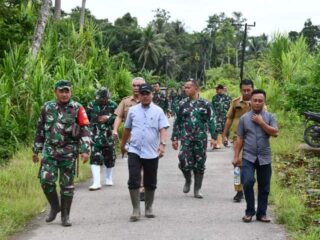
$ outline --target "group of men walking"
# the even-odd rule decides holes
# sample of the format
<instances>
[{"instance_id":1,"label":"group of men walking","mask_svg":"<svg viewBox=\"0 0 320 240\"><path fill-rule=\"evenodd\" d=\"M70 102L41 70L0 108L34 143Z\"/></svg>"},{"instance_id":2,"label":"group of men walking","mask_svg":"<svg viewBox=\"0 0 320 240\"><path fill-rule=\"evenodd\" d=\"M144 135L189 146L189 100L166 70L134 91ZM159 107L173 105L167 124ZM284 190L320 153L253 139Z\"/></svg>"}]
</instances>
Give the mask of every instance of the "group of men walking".
<instances>
[{"instance_id":1,"label":"group of men walking","mask_svg":"<svg viewBox=\"0 0 320 240\"><path fill-rule=\"evenodd\" d=\"M157 183L158 160L164 155L166 146L168 122L167 114L172 111L175 115L171 139L173 149L178 150L179 168L182 172L185 180L182 192L187 193L191 190L192 174L194 178L194 198L202 198L201 189L205 170L206 154L209 132L211 148L220 148L222 144L227 145L227 138L231 125L240 125L235 127L236 135L233 140L235 156L233 162L233 166L241 166L241 159L243 159L242 181L247 203L246 215L242 218L244 222L250 222L255 213L253 189L255 168L258 175L258 200L257 219L264 222L270 221L266 215L267 201L270 187L271 167L269 136L277 136L278 132L273 115L265 111L265 103L266 95L264 91L258 90L253 91L253 82L249 80L242 81L240 85L242 96L232 101L225 93L225 87L220 85L216 88L217 94L211 103L199 96L199 87L196 81L190 79L186 81L179 97L172 93L170 105L160 90L160 83L156 83L154 89L141 78L137 77L132 80L133 95L125 98L118 105L110 99L111 95L107 88L99 88L96 92L96 99L88 104L86 109L80 104L71 99L71 82L63 80L58 81L53 88L57 100L45 103L41 110L40 117L38 122L33 150L33 162L39 162L38 153L42 152L43 156L39 172L40 183L51 207L48 217L45 221L52 222L61 210L62 226L72 226L69 218L74 189L74 177L77 155L81 154L84 163L90 159L93 182L88 190L97 190L101 188L100 175L102 164L106 166L105 185L113 185L112 172L116 160L115 141L119 140L119 127L124 121L124 131L120 146L121 154L128 153L128 165L129 175L128 186L133 210L129 221L139 221L141 214L140 207L141 193L144 193L145 207L145 216L149 218L156 217L152 209ZM243 196L242 187L237 185L235 201L239 202ZM59 176L61 201L56 189L56 182ZM239 156L243 148L243 157Z\"/></svg>"}]
</instances>

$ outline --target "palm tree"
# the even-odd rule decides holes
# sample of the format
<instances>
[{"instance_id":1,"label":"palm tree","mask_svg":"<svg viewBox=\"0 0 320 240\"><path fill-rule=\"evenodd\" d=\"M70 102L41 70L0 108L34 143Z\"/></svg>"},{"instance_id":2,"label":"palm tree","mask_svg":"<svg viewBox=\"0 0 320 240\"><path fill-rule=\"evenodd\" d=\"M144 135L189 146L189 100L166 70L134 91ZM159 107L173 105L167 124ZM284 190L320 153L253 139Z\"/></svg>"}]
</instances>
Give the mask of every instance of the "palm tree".
<instances>
[{"instance_id":1,"label":"palm tree","mask_svg":"<svg viewBox=\"0 0 320 240\"><path fill-rule=\"evenodd\" d=\"M142 37L140 40L136 40L135 43L137 45L137 49L133 52L140 55L139 56L138 62L139 61L143 60L143 64L141 70L141 71L145 69L146 65L150 65L152 63L157 64L160 56L160 52L162 45L164 42L163 36L162 34L158 34L153 30L152 26L149 25L143 32Z\"/></svg>"},{"instance_id":2,"label":"palm tree","mask_svg":"<svg viewBox=\"0 0 320 240\"><path fill-rule=\"evenodd\" d=\"M61 16L61 0L55 0L54 14L54 18L55 20L59 20Z\"/></svg>"},{"instance_id":3,"label":"palm tree","mask_svg":"<svg viewBox=\"0 0 320 240\"><path fill-rule=\"evenodd\" d=\"M51 0L43 0L42 6L41 6L39 15L37 23L35 32L34 33L31 49L31 53L33 57L37 57L36 56L40 47L41 42L46 25L48 18L50 10L50 8L52 4Z\"/></svg>"},{"instance_id":4,"label":"palm tree","mask_svg":"<svg viewBox=\"0 0 320 240\"><path fill-rule=\"evenodd\" d=\"M82 3L80 17L80 34L83 30L84 24L85 10L86 0L82 0Z\"/></svg>"}]
</instances>

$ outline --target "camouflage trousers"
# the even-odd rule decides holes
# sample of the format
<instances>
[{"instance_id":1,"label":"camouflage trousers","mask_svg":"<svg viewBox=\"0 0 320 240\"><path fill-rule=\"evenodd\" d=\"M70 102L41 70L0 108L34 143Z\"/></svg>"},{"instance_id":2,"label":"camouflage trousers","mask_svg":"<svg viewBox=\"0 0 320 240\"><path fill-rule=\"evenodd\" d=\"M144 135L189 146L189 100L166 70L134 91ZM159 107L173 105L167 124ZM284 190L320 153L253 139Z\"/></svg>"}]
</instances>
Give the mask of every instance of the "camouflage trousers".
<instances>
[{"instance_id":1,"label":"camouflage trousers","mask_svg":"<svg viewBox=\"0 0 320 240\"><path fill-rule=\"evenodd\" d=\"M116 156L115 147L114 145L106 146L102 146L97 144L93 144L92 147L92 151L90 157L90 164L98 165L102 165L103 164L108 168L113 168L115 164Z\"/></svg>"},{"instance_id":2,"label":"camouflage trousers","mask_svg":"<svg viewBox=\"0 0 320 240\"><path fill-rule=\"evenodd\" d=\"M42 188L45 193L53 192L56 188L56 182L59 176L60 191L61 195L69 196L73 196L74 192L74 186L75 164L75 159L69 160L71 159L65 160L59 160L53 157L47 157L42 159L38 177L39 177Z\"/></svg>"},{"instance_id":3,"label":"camouflage trousers","mask_svg":"<svg viewBox=\"0 0 320 240\"><path fill-rule=\"evenodd\" d=\"M205 140L194 141L186 140L182 140L181 142L180 151L178 156L179 160L179 169L183 172L192 171L192 170L201 174L203 174L205 169L206 155L207 143L207 139L203 139Z\"/></svg>"}]
</instances>

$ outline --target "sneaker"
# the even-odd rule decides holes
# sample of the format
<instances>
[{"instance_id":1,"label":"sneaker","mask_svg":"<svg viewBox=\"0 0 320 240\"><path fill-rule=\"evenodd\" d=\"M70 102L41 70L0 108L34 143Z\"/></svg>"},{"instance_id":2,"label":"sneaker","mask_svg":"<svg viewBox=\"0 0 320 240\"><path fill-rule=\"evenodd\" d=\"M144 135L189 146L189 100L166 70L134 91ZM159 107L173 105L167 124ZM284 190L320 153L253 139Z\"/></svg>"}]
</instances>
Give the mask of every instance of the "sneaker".
<instances>
[{"instance_id":1,"label":"sneaker","mask_svg":"<svg viewBox=\"0 0 320 240\"><path fill-rule=\"evenodd\" d=\"M243 192L242 191L238 191L240 192L236 192L238 193L234 196L233 201L236 202L241 202L241 201L243 198Z\"/></svg>"}]
</instances>

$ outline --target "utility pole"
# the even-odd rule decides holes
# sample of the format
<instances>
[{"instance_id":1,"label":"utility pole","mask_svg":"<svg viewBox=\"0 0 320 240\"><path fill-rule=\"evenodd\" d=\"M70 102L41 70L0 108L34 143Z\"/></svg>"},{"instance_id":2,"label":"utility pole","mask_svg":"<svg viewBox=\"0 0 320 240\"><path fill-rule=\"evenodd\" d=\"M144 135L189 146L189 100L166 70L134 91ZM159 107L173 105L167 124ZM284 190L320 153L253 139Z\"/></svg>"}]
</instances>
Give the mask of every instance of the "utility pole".
<instances>
[{"instance_id":1,"label":"utility pole","mask_svg":"<svg viewBox=\"0 0 320 240\"><path fill-rule=\"evenodd\" d=\"M243 74L244 60L246 44L247 33L248 27L255 27L256 24L255 21L253 25L250 25L246 23L244 25L242 24L237 24L237 26L245 26L243 39L242 48L241 62L240 69L240 81L244 80L243 79Z\"/></svg>"}]
</instances>

